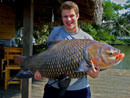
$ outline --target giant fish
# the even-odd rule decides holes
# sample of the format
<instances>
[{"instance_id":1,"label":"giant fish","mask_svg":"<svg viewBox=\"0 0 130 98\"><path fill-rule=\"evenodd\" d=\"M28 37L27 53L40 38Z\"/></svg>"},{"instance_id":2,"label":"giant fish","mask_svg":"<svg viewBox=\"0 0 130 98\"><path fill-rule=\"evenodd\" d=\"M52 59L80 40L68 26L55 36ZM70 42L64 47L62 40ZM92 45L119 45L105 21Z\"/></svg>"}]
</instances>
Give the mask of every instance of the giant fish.
<instances>
[{"instance_id":1,"label":"giant fish","mask_svg":"<svg viewBox=\"0 0 130 98\"><path fill-rule=\"evenodd\" d=\"M84 75L86 75L86 72L91 66L90 60L92 60L94 64L100 67L100 69L106 69L114 66L118 64L122 61L125 56L125 54L120 51L121 50L115 48L108 44L99 42L94 40L84 39L75 39L71 40L66 40L58 41L58 43L49 48L45 51L41 53L28 57L23 57L25 58L21 61L20 57L16 57L16 62L20 62L20 63L22 66L22 70L19 75L20 75L23 73L29 72L27 71L30 70L34 73L37 70L39 70L42 76L45 77L52 79L56 79L63 75L65 75L71 78L74 78L81 77ZM26 77L28 76L26 75L25 75ZM22 61L22 65L21 63Z\"/></svg>"}]
</instances>

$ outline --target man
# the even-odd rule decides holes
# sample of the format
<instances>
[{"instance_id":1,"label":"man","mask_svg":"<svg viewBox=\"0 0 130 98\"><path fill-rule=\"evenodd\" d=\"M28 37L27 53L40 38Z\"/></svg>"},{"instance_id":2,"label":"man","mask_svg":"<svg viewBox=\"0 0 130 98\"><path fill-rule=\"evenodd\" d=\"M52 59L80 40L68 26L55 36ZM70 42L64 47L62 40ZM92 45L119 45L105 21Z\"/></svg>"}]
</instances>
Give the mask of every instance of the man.
<instances>
[{"instance_id":1,"label":"man","mask_svg":"<svg viewBox=\"0 0 130 98\"><path fill-rule=\"evenodd\" d=\"M61 12L62 20L64 25L62 26L55 27L52 31L48 39L48 41L53 41L59 39L69 40L72 39L94 39L90 35L83 31L78 27L79 11L77 4L71 1L65 1L61 6ZM71 97L78 98L91 98L91 94L90 87L88 81L87 75L88 75L93 78L95 78L97 77L100 70L99 67L95 66L92 61L91 64L92 64L92 68L89 70L85 72L88 74L80 78L72 78L68 87L63 98L73 98ZM45 87L44 92L44 97L42 98L58 98L59 93L58 84L56 83L52 85L50 85L56 81L54 80L50 80L49 78L49 80ZM36 71L34 78L38 80L42 79L42 76L41 76L39 71Z\"/></svg>"}]
</instances>

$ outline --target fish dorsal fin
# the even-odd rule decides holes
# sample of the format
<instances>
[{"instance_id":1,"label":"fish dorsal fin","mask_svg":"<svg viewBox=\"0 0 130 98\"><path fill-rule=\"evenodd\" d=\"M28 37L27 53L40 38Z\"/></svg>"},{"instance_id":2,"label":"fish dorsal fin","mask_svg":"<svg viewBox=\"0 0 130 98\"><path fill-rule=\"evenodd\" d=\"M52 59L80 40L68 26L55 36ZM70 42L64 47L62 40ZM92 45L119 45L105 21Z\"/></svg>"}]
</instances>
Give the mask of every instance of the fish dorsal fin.
<instances>
[{"instance_id":1,"label":"fish dorsal fin","mask_svg":"<svg viewBox=\"0 0 130 98\"><path fill-rule=\"evenodd\" d=\"M47 48L50 48L54 46L58 43L64 40L62 39L58 39L53 41L48 41L47 44Z\"/></svg>"}]
</instances>

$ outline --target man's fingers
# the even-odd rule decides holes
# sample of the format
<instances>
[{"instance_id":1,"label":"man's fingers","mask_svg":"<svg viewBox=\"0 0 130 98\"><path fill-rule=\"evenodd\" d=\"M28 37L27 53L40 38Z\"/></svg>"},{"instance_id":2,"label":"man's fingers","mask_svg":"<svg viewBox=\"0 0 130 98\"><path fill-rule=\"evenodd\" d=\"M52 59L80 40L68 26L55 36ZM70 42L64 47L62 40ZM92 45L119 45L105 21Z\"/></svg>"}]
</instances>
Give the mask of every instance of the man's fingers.
<instances>
[{"instance_id":1,"label":"man's fingers","mask_svg":"<svg viewBox=\"0 0 130 98\"><path fill-rule=\"evenodd\" d=\"M34 78L38 80L41 80L43 78L39 71L37 69L34 75Z\"/></svg>"},{"instance_id":2,"label":"man's fingers","mask_svg":"<svg viewBox=\"0 0 130 98\"><path fill-rule=\"evenodd\" d=\"M92 71L96 72L95 65L94 65L92 60L90 61L92 66Z\"/></svg>"}]
</instances>

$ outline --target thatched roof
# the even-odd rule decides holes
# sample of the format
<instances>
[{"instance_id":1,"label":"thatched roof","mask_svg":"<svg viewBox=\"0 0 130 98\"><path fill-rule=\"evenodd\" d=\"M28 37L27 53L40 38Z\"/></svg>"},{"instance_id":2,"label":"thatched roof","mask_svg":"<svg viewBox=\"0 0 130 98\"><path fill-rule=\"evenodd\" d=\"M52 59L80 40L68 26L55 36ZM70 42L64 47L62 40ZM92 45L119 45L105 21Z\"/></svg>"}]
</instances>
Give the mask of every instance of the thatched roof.
<instances>
[{"instance_id":1,"label":"thatched roof","mask_svg":"<svg viewBox=\"0 0 130 98\"><path fill-rule=\"evenodd\" d=\"M60 9L59 11L60 6L62 3L63 2L67 0L34 0L34 7L35 15L35 19L39 21L51 21L53 12L54 14L55 21L59 21L60 17L61 19L60 14ZM70 0L73 1L78 4L79 7L80 19L81 20L88 22L93 22L93 21L97 22L101 21L102 9L101 2L103 0ZM99 21L96 20L98 19Z\"/></svg>"},{"instance_id":2,"label":"thatched roof","mask_svg":"<svg viewBox=\"0 0 130 98\"><path fill-rule=\"evenodd\" d=\"M42 24L44 24L52 22L52 15L54 15L54 21L60 23L61 23L61 22L60 10L59 9L62 2L67 1L65 0L34 0L34 22ZM103 0L70 0L73 1L78 4L79 8L80 17L79 20L82 21L91 22L95 22L99 24L100 24L101 20L102 12L102 8L101 3L102 3L101 1ZM15 23L21 22L21 23L23 22L23 18L24 4L26 0L1 0L0 3L0 7L5 7L7 9L11 9L9 10L7 10L7 12L11 10L14 15L15 13L15 20L13 16L13 20L15 21ZM1 30L2 29L1 26L3 24L0 24L0 35L4 34L2 35L6 36L4 35L10 35L8 34L2 33ZM0 18L0 23L3 19L1 18L3 13L1 13ZM9 16L8 14L6 15L5 13L5 16ZM13 28L14 26L14 21L13 23ZM13 31L12 34L14 33ZM9 22L8 24L10 24ZM1 40L1 36L0 38ZM12 25L12 22L11 23ZM10 37L11 39L11 36Z\"/></svg>"},{"instance_id":3,"label":"thatched roof","mask_svg":"<svg viewBox=\"0 0 130 98\"><path fill-rule=\"evenodd\" d=\"M34 19L37 21L49 21L47 22L51 21L52 15L52 9L55 17L56 22L60 17L60 13L59 9L62 2L66 1L68 0L34 0ZM70 0L73 1L78 4L80 11L80 20L85 20L89 22L94 21L95 21L96 17L99 17L99 13L102 14L101 11L102 13L102 8L101 4L102 0ZM4 3L13 7L16 12L17 16L16 17L20 18L20 16L24 16L21 14L23 14L24 0L2 0L1 4L3 3L4 5Z\"/></svg>"}]
</instances>

